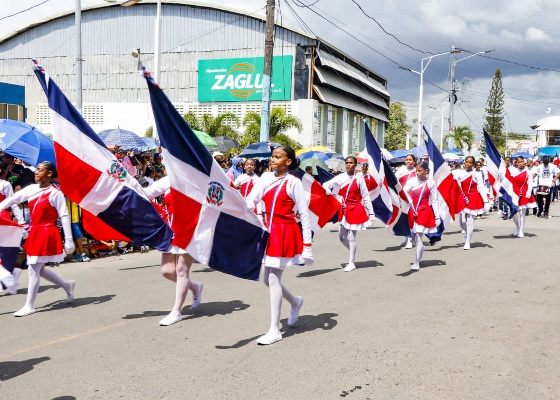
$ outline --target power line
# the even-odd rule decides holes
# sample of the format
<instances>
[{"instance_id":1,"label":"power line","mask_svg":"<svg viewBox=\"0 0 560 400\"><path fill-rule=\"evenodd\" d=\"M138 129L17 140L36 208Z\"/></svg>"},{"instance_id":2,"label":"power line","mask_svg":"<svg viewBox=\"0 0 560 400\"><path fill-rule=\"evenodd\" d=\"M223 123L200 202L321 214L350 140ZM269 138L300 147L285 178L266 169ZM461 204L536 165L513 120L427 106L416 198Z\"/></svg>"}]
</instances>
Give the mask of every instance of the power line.
<instances>
[{"instance_id":1,"label":"power line","mask_svg":"<svg viewBox=\"0 0 560 400\"><path fill-rule=\"evenodd\" d=\"M6 19L23 13L39 6L46 3L51 0L45 0L45 1L30 7L24 10L22 10L13 14L5 16L1 18L0 17L0 21Z\"/></svg>"}]
</instances>

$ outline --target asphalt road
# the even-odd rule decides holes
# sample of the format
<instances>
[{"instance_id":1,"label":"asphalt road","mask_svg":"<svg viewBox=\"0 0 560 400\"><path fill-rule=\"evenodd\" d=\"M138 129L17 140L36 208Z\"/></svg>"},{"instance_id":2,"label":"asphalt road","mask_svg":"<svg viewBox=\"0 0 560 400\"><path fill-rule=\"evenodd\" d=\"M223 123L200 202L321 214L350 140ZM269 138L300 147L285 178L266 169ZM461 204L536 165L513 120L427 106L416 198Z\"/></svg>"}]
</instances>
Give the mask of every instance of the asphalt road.
<instances>
[{"instance_id":1,"label":"asphalt road","mask_svg":"<svg viewBox=\"0 0 560 400\"><path fill-rule=\"evenodd\" d=\"M331 225L314 237L314 266L288 268L282 280L294 293L305 297L300 319L295 328L285 326L290 306L283 304L283 340L271 346L257 346L255 339L266 332L270 321L268 289L261 283L235 279L196 263L191 278L205 282L201 307L191 311L188 297L183 321L167 328L158 326L158 321L169 312L174 300L174 284L159 276L160 255L155 251L96 260L89 263L66 263L55 269L62 277L76 279L76 303L66 306L64 292L43 281L36 303L37 313L20 319L11 315L24 304L26 289L22 287L16 296L0 295L0 398L5 399L443 399L560 399L560 266L558 260L560 207L554 202L549 220L528 217L525 238L512 238L513 223L491 215L476 221L472 249L464 252L458 225L451 226L440 245L427 248L419 272L408 273L415 254L400 247L401 240L380 227L358 233L357 270L345 274L341 268L347 260L346 249L338 242L336 227ZM25 286L27 277L24 272L21 283Z\"/></svg>"}]
</instances>

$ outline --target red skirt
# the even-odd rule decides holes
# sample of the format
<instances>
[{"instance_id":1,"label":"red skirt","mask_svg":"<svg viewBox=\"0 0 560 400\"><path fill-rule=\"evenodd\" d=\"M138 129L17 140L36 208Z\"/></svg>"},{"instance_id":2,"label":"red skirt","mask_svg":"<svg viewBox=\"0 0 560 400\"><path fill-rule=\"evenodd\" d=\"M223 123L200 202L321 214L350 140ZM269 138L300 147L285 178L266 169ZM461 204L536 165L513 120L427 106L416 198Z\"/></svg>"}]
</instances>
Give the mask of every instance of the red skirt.
<instances>
[{"instance_id":1,"label":"red skirt","mask_svg":"<svg viewBox=\"0 0 560 400\"><path fill-rule=\"evenodd\" d=\"M429 229L435 228L436 224L435 215L431 206L426 206L418 208L418 213L415 221L414 213L411 207L409 210L408 215L408 220L409 226L412 230L415 226L415 222L417 227L421 227Z\"/></svg>"},{"instance_id":2,"label":"red skirt","mask_svg":"<svg viewBox=\"0 0 560 400\"><path fill-rule=\"evenodd\" d=\"M533 194L531 194L530 198L526 198L525 195L521 196L519 199L519 207L521 207L525 206L525 208L533 208L537 206L536 204L536 200Z\"/></svg>"},{"instance_id":3,"label":"red skirt","mask_svg":"<svg viewBox=\"0 0 560 400\"><path fill-rule=\"evenodd\" d=\"M24 248L28 256L53 256L60 255L63 251L62 240L59 231L55 225L51 225L35 226L31 225L28 238L27 239Z\"/></svg>"},{"instance_id":4,"label":"red skirt","mask_svg":"<svg viewBox=\"0 0 560 400\"><path fill-rule=\"evenodd\" d=\"M1 210L0 213L0 218L10 221L12 221L12 220L11 216L7 210Z\"/></svg>"},{"instance_id":5,"label":"red skirt","mask_svg":"<svg viewBox=\"0 0 560 400\"><path fill-rule=\"evenodd\" d=\"M272 229L270 229L270 234L268 244L266 251L266 256L278 258L292 258L297 255L301 255L303 250L303 240L301 231L299 225L294 222L292 223L273 223Z\"/></svg>"},{"instance_id":6,"label":"red skirt","mask_svg":"<svg viewBox=\"0 0 560 400\"><path fill-rule=\"evenodd\" d=\"M347 203L344 209L344 216L348 224L353 225L358 225L363 224L369 221L369 217L362 203L356 204L349 204Z\"/></svg>"},{"instance_id":7,"label":"red skirt","mask_svg":"<svg viewBox=\"0 0 560 400\"><path fill-rule=\"evenodd\" d=\"M484 210L485 206L484 201L481 195L478 191L473 191L468 194L468 204L465 204L465 209L473 211Z\"/></svg>"}]
</instances>

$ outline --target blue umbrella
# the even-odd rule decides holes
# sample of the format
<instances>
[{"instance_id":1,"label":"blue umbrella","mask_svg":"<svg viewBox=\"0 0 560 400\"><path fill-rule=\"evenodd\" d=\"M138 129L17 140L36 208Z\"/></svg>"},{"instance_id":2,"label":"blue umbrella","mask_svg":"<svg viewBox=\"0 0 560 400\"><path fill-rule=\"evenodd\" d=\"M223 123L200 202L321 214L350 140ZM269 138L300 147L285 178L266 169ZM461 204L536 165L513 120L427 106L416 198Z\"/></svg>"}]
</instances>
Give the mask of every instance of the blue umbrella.
<instances>
[{"instance_id":1,"label":"blue umbrella","mask_svg":"<svg viewBox=\"0 0 560 400\"><path fill-rule=\"evenodd\" d=\"M145 142L143 138L133 132L123 129L117 128L102 131L98 133L99 136L104 143L109 146L120 146L122 150L128 150L143 151L147 150Z\"/></svg>"},{"instance_id":2,"label":"blue umbrella","mask_svg":"<svg viewBox=\"0 0 560 400\"><path fill-rule=\"evenodd\" d=\"M54 145L52 140L34 127L28 124L23 122L5 119L0 119L0 147L4 152L22 160L30 165L34 166L43 161L50 161L55 163Z\"/></svg>"},{"instance_id":3,"label":"blue umbrella","mask_svg":"<svg viewBox=\"0 0 560 400\"><path fill-rule=\"evenodd\" d=\"M145 137L142 138L145 144L146 148L139 151L145 151L158 148L160 146L159 141L153 138Z\"/></svg>"},{"instance_id":4,"label":"blue umbrella","mask_svg":"<svg viewBox=\"0 0 560 400\"><path fill-rule=\"evenodd\" d=\"M318 159L322 161L325 161L329 159L328 155L325 153L317 151L309 151L307 152L302 153L297 157L301 160L309 159L311 158Z\"/></svg>"},{"instance_id":5,"label":"blue umbrella","mask_svg":"<svg viewBox=\"0 0 560 400\"><path fill-rule=\"evenodd\" d=\"M416 158L418 158L420 157L428 154L427 148L424 144L424 146L420 146L412 148L410 151Z\"/></svg>"},{"instance_id":6,"label":"blue umbrella","mask_svg":"<svg viewBox=\"0 0 560 400\"><path fill-rule=\"evenodd\" d=\"M455 148L448 148L444 150L443 149L442 153L450 153L459 154L463 154L463 151L459 149Z\"/></svg>"},{"instance_id":7,"label":"blue umbrella","mask_svg":"<svg viewBox=\"0 0 560 400\"><path fill-rule=\"evenodd\" d=\"M270 142L256 142L258 143L253 143L247 146L239 155L239 157L248 158L267 158L271 156L272 152L272 148L283 146L281 144Z\"/></svg>"},{"instance_id":8,"label":"blue umbrella","mask_svg":"<svg viewBox=\"0 0 560 400\"><path fill-rule=\"evenodd\" d=\"M520 156L524 158L531 158L531 159L535 156L527 152L519 151L521 152L517 152L511 155L511 157L518 157Z\"/></svg>"},{"instance_id":9,"label":"blue umbrella","mask_svg":"<svg viewBox=\"0 0 560 400\"><path fill-rule=\"evenodd\" d=\"M393 157L398 158L403 158L412 153L411 150L395 150L390 152Z\"/></svg>"}]
</instances>

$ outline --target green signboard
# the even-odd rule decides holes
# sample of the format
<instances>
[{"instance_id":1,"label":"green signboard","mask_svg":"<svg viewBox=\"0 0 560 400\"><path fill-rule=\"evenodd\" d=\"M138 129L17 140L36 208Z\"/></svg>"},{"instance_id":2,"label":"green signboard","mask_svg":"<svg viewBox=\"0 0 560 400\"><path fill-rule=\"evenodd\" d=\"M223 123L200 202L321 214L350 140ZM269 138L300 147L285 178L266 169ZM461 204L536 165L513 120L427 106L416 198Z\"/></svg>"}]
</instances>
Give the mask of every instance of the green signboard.
<instances>
[{"instance_id":1,"label":"green signboard","mask_svg":"<svg viewBox=\"0 0 560 400\"><path fill-rule=\"evenodd\" d=\"M262 90L264 63L264 57L256 57L252 58L239 58L198 60L198 102L206 102L258 101L262 99ZM274 56L272 66L271 89L271 100L290 100L292 83L292 55L286 56Z\"/></svg>"}]
</instances>

